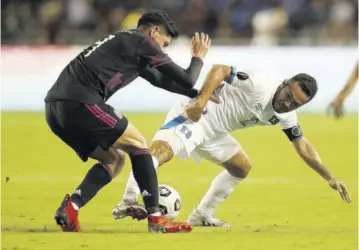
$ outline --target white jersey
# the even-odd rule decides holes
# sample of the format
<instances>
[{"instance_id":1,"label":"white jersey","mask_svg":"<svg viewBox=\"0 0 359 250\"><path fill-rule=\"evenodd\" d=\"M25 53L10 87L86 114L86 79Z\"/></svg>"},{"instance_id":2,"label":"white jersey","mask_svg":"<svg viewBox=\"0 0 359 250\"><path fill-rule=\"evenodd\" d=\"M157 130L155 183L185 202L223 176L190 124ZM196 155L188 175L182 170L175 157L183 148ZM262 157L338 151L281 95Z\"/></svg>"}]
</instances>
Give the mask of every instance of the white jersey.
<instances>
[{"instance_id":1,"label":"white jersey","mask_svg":"<svg viewBox=\"0 0 359 250\"><path fill-rule=\"evenodd\" d=\"M232 83L225 83L215 92L220 100L220 104L216 104L212 102L208 102L204 113L198 122L194 122L187 119L183 116L186 106L192 101L187 99L173 105L167 116L165 123L157 132L152 140L166 141L171 147L174 154L183 159L187 159L191 155L196 161L203 157L213 162L220 164L224 163L241 150L241 146L229 133L235 130L248 128L259 125L273 125L280 124L282 129L287 129L291 128L292 133L297 131L298 121L296 111L280 114L276 113L272 106L272 101L279 84L259 76L249 77L244 73L238 72Z\"/></svg>"},{"instance_id":2,"label":"white jersey","mask_svg":"<svg viewBox=\"0 0 359 250\"><path fill-rule=\"evenodd\" d=\"M272 106L272 100L279 84L262 77L256 76L258 77L250 77L245 80L241 80L237 77L235 77L232 84L224 83L221 88L217 91L216 95L220 98L221 104L216 104L210 101L207 105L205 115L202 116L203 122L207 123L210 129L215 133L221 132L224 133L228 133L235 130L247 128L259 125L274 125L279 123L283 130L297 125L298 121L296 111L280 114L276 113Z\"/></svg>"}]
</instances>

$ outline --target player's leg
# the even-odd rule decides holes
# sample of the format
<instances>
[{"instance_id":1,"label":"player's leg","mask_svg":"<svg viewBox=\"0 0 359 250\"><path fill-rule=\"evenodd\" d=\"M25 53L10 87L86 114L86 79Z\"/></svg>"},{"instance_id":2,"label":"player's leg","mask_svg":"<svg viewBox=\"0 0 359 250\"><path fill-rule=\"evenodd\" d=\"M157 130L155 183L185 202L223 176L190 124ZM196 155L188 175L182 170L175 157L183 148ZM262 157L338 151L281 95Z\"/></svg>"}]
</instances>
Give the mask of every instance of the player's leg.
<instances>
[{"instance_id":1,"label":"player's leg","mask_svg":"<svg viewBox=\"0 0 359 250\"><path fill-rule=\"evenodd\" d=\"M113 210L112 213L115 219L122 219L132 214L128 212L129 207L138 206L138 198L140 194L140 190L136 181L133 174L133 171L131 171L125 188L123 198L116 206ZM169 161L173 158L174 154L171 147L168 142L162 141L153 141L153 142L150 148L152 155L153 164L155 169L160 166ZM142 218L136 217L137 220Z\"/></svg>"},{"instance_id":2,"label":"player's leg","mask_svg":"<svg viewBox=\"0 0 359 250\"><path fill-rule=\"evenodd\" d=\"M110 121L108 116L106 122L100 119L103 115L94 115L91 111L88 106L81 103L67 102L46 103L46 119L52 131L68 145L75 150L82 160L85 161L91 156L100 161L94 164L74 193L70 196L66 195L60 207L56 212L55 217L56 222L61 226L63 231L80 231L80 225L77 218L79 209L87 204L96 194L101 188L107 184L119 173L123 166L124 162L124 153L119 150L112 149L108 149L98 146L98 139L105 135L119 136L122 132L115 129L115 123L119 123L113 117Z\"/></svg>"},{"instance_id":3,"label":"player's leg","mask_svg":"<svg viewBox=\"0 0 359 250\"><path fill-rule=\"evenodd\" d=\"M223 135L208 141L197 150L200 155L208 160L224 167L225 169L214 178L207 192L198 205L193 211L189 217L187 222L197 226L229 226L229 224L217 219L214 215L214 209L220 204L232 193L234 189L247 175L251 168L251 164L247 156L235 139L228 135Z\"/></svg>"},{"instance_id":4,"label":"player's leg","mask_svg":"<svg viewBox=\"0 0 359 250\"><path fill-rule=\"evenodd\" d=\"M148 148L144 138L135 127L129 124L126 130L123 134L111 147L123 150L129 154L131 161L133 174L134 178L138 184L146 210L147 210L149 223L149 231L164 231L168 232L189 231L192 229L190 225L186 223L174 223L161 215L159 207L159 200L157 176L150 150ZM139 210L136 210L136 207L131 206L127 210L133 218L143 219L142 217L138 217Z\"/></svg>"},{"instance_id":5,"label":"player's leg","mask_svg":"<svg viewBox=\"0 0 359 250\"><path fill-rule=\"evenodd\" d=\"M156 132L150 150L152 153L153 157L152 157L155 168L171 160L174 155L186 160L195 147L200 144L204 137L204 133L199 123L189 122L177 123L178 106L176 104L168 115L164 126ZM138 188L137 183L132 173L130 173L129 179L122 199L115 207L112 212L115 219L121 219L129 215L127 212L127 207L137 204L138 196L140 192ZM183 106L179 106L180 109L184 107ZM168 126L172 124L173 126Z\"/></svg>"},{"instance_id":6,"label":"player's leg","mask_svg":"<svg viewBox=\"0 0 359 250\"><path fill-rule=\"evenodd\" d=\"M91 153L89 157L98 160L98 163L94 164L87 173L80 185L76 188L75 192L71 195L71 199L77 209L78 209L86 205L97 193L101 189L106 185L119 174L123 167L124 163L125 157L124 153L118 150L111 148L109 150L105 150L101 147L97 146L95 150Z\"/></svg>"},{"instance_id":7,"label":"player's leg","mask_svg":"<svg viewBox=\"0 0 359 250\"><path fill-rule=\"evenodd\" d=\"M57 210L55 214L56 223L61 226L63 231L81 231L80 224L78 218L78 213L81 208L88 204L90 200L96 196L97 192L101 190L106 185L112 181L119 173L123 167L125 156L122 151L113 149L105 150L98 146L90 156L91 157L100 161L93 165L87 173L83 180L72 194L71 196L67 194L64 199L61 205Z\"/></svg>"}]
</instances>

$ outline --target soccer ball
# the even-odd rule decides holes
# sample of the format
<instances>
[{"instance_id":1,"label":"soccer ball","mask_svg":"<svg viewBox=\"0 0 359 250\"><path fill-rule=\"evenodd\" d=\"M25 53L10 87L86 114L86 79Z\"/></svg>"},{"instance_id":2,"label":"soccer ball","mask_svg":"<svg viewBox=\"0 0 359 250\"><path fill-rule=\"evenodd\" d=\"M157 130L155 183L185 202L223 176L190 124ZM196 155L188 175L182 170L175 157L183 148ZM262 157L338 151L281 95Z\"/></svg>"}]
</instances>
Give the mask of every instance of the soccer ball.
<instances>
[{"instance_id":1,"label":"soccer ball","mask_svg":"<svg viewBox=\"0 0 359 250\"><path fill-rule=\"evenodd\" d=\"M181 209L181 198L178 192L173 188L167 185L165 185L161 184L160 186L159 184L159 205L162 215L163 215L170 219L173 219L178 216L179 213Z\"/></svg>"}]
</instances>

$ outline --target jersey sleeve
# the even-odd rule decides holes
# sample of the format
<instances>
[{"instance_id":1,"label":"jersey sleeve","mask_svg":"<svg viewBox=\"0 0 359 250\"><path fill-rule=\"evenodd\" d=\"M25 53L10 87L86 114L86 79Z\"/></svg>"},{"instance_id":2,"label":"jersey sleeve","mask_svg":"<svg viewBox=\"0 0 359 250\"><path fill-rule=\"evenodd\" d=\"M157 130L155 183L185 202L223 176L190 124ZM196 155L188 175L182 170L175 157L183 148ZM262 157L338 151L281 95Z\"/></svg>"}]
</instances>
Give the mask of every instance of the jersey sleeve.
<instances>
[{"instance_id":1,"label":"jersey sleeve","mask_svg":"<svg viewBox=\"0 0 359 250\"><path fill-rule=\"evenodd\" d=\"M277 114L278 117L280 121L279 122L282 128L282 130L286 135L291 142L299 140L303 138L303 133L298 123L298 120L297 115L295 111L292 111L287 113L281 114Z\"/></svg>"},{"instance_id":2,"label":"jersey sleeve","mask_svg":"<svg viewBox=\"0 0 359 250\"><path fill-rule=\"evenodd\" d=\"M288 129L294 127L298 125L298 121L297 114L295 111L291 111L291 112L280 114L276 114L279 120L279 123L282 129Z\"/></svg>"},{"instance_id":3,"label":"jersey sleeve","mask_svg":"<svg viewBox=\"0 0 359 250\"><path fill-rule=\"evenodd\" d=\"M172 61L167 54L163 52L161 48L154 39L150 37L146 37L143 41L139 46L138 50L138 54L139 58L145 62L151 67L157 67L161 65L166 64Z\"/></svg>"},{"instance_id":4,"label":"jersey sleeve","mask_svg":"<svg viewBox=\"0 0 359 250\"><path fill-rule=\"evenodd\" d=\"M157 69L148 67L147 69L142 72L141 72L140 76L148 81L153 85L160 88L165 89L171 92L179 94L193 98L197 96L198 92L196 89L190 88L186 88L178 84L174 81L168 77L165 76L160 72Z\"/></svg>"},{"instance_id":5,"label":"jersey sleeve","mask_svg":"<svg viewBox=\"0 0 359 250\"><path fill-rule=\"evenodd\" d=\"M253 90L253 86L254 87L252 82L250 79L249 75L244 72L238 71L237 72L237 68L235 66L231 66L231 73L229 77L225 82L231 85L231 86L240 88L244 90Z\"/></svg>"}]
</instances>

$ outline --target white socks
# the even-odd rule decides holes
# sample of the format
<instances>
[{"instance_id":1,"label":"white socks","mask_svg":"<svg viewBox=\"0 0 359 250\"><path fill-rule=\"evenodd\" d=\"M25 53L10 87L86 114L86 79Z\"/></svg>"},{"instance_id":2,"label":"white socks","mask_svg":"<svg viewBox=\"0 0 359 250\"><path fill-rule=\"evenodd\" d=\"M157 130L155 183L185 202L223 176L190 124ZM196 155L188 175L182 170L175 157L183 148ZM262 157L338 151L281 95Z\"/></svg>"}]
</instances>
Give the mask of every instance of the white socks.
<instances>
[{"instance_id":1,"label":"white socks","mask_svg":"<svg viewBox=\"0 0 359 250\"><path fill-rule=\"evenodd\" d=\"M242 179L232 176L227 170L223 170L221 173L216 176L212 182L210 187L198 206L197 205L197 210L200 214L205 216L213 214L214 208L224 201L227 196L231 194L235 187Z\"/></svg>"},{"instance_id":2,"label":"white socks","mask_svg":"<svg viewBox=\"0 0 359 250\"><path fill-rule=\"evenodd\" d=\"M226 170L224 170L216 176L213 180L210 187L198 206L197 207L198 212L202 215L206 216L207 215L213 214L213 210L221 203L225 200L226 197L232 193L235 187L242 179L233 176ZM125 190L124 195L122 200L126 202L132 203L136 203L140 194L140 191L137 183L133 175L133 172L131 171ZM153 161L155 169L159 166L158 160L152 156Z\"/></svg>"},{"instance_id":3,"label":"white socks","mask_svg":"<svg viewBox=\"0 0 359 250\"><path fill-rule=\"evenodd\" d=\"M124 195L122 200L131 203L137 203L138 199L138 195L140 194L140 191L137 183L134 177L133 172L132 170L131 170L127 184L125 190ZM159 163L157 159L153 156L152 157L155 170L159 165Z\"/></svg>"}]
</instances>

